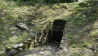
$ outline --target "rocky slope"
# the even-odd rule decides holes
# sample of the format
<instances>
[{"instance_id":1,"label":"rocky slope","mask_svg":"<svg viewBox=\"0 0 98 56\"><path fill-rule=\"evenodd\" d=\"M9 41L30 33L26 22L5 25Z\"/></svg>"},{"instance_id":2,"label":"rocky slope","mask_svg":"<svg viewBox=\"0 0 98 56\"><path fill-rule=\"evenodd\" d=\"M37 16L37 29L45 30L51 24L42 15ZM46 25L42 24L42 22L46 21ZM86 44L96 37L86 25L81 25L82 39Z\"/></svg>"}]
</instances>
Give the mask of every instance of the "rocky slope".
<instances>
[{"instance_id":1,"label":"rocky slope","mask_svg":"<svg viewBox=\"0 0 98 56\"><path fill-rule=\"evenodd\" d=\"M5 48L7 44L15 45L15 44L23 42L26 39L31 36L28 31L24 30L21 29L16 27L16 24L21 22L25 24L27 29L27 26L31 32L36 34L38 32L46 25L51 21L55 19L59 19L59 18L67 20L67 22L63 35L61 42L62 43L54 42L47 45L41 46L37 46L39 47L27 49L21 52L14 56L98 56L98 23L97 24L98 20L98 4L95 2L88 2L80 3L82 2L72 3L62 3L50 5L38 4L30 3L26 3L20 4L13 2L0 1L0 13L1 11L0 18L1 18L0 21L0 49L1 47L0 52L1 56L3 56ZM84 20L83 22L81 19L81 17ZM59 47L59 43L61 48L57 48ZM86 22L88 23L85 23Z\"/></svg>"}]
</instances>

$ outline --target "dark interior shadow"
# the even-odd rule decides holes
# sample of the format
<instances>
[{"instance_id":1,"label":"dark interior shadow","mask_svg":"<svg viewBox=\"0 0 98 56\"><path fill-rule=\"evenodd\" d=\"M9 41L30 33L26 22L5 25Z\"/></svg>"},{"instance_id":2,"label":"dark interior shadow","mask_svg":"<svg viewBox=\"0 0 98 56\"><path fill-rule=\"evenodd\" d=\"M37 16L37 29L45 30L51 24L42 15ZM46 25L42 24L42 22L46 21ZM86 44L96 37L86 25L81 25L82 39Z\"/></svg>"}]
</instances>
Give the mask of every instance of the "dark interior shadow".
<instances>
[{"instance_id":1,"label":"dark interior shadow","mask_svg":"<svg viewBox=\"0 0 98 56\"><path fill-rule=\"evenodd\" d=\"M53 25L51 30L49 30L49 32L48 32L48 37L47 37L48 40L47 40L49 44L52 43L52 44L57 44L58 45L58 48L60 46L60 43L62 39L62 36L63 36L63 31L65 27L65 24L66 24L66 20L62 20L62 19L56 19L56 20L54 20ZM58 43L58 44L57 43Z\"/></svg>"}]
</instances>

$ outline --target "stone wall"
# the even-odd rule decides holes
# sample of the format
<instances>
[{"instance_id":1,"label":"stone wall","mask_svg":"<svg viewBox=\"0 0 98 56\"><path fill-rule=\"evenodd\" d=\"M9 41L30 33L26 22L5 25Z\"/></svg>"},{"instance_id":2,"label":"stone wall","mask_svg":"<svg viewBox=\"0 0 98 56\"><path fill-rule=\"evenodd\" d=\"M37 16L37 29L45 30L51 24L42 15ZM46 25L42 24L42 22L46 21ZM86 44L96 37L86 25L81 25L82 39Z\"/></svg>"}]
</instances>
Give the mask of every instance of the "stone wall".
<instances>
[{"instance_id":1,"label":"stone wall","mask_svg":"<svg viewBox=\"0 0 98 56\"><path fill-rule=\"evenodd\" d=\"M55 36L51 37L50 36L50 31L55 32L53 30L55 25L56 26L58 27L57 31L58 29L61 33L62 32L63 35L63 32L61 31L63 31L65 26L66 22L65 20L57 19L58 20L54 20L50 22L45 26L44 26L42 30L41 30L35 35L34 35L30 38L29 38L22 43L21 43L14 45L7 45L5 50L5 54L8 56L13 56L18 53L26 49L39 46L40 45L48 44L50 40L51 42L51 40L54 41L51 39L55 39L53 37ZM59 30L60 27L61 30ZM61 37L62 40L62 35ZM61 28L62 25L62 29ZM54 21L54 22L53 23L53 21ZM56 22L57 21L59 22ZM60 23L60 21L61 21L61 22ZM60 24L61 24L61 25L60 26ZM53 34L52 33L52 35L53 35Z\"/></svg>"}]
</instances>

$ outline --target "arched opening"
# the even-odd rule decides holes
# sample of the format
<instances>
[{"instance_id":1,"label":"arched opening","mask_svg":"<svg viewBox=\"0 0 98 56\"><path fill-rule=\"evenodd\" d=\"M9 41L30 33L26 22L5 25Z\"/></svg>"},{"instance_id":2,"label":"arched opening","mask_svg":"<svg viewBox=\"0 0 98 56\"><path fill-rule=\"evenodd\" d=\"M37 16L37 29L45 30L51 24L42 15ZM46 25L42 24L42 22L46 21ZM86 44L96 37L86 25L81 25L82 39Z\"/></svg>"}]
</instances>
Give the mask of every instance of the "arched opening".
<instances>
[{"instance_id":1,"label":"arched opening","mask_svg":"<svg viewBox=\"0 0 98 56\"><path fill-rule=\"evenodd\" d=\"M55 41L57 42L61 42L63 34L63 31L65 27L66 21L67 20L57 19L53 22L53 25L51 30L49 30L48 35L48 41L49 43Z\"/></svg>"}]
</instances>

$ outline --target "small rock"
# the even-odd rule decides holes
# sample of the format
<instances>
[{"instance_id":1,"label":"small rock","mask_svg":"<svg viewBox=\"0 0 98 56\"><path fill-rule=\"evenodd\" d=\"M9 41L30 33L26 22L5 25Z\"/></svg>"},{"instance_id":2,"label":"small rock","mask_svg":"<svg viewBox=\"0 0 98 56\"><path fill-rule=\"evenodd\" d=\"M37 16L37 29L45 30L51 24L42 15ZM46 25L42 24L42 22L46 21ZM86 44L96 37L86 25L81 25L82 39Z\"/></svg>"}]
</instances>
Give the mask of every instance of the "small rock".
<instances>
[{"instance_id":1,"label":"small rock","mask_svg":"<svg viewBox=\"0 0 98 56\"><path fill-rule=\"evenodd\" d=\"M28 42L31 42L33 40L30 38L29 37Z\"/></svg>"},{"instance_id":2,"label":"small rock","mask_svg":"<svg viewBox=\"0 0 98 56\"><path fill-rule=\"evenodd\" d=\"M28 30L28 27L23 23L17 23L16 27L17 26L19 28Z\"/></svg>"},{"instance_id":3,"label":"small rock","mask_svg":"<svg viewBox=\"0 0 98 56\"><path fill-rule=\"evenodd\" d=\"M24 44L28 44L28 41L24 41Z\"/></svg>"},{"instance_id":4,"label":"small rock","mask_svg":"<svg viewBox=\"0 0 98 56\"><path fill-rule=\"evenodd\" d=\"M42 54L45 53L41 51L38 53Z\"/></svg>"},{"instance_id":5,"label":"small rock","mask_svg":"<svg viewBox=\"0 0 98 56\"><path fill-rule=\"evenodd\" d=\"M19 47L18 45L14 45L13 48L15 49Z\"/></svg>"},{"instance_id":6,"label":"small rock","mask_svg":"<svg viewBox=\"0 0 98 56\"><path fill-rule=\"evenodd\" d=\"M31 38L32 37L35 37L37 35L33 33L30 33Z\"/></svg>"},{"instance_id":7,"label":"small rock","mask_svg":"<svg viewBox=\"0 0 98 56\"><path fill-rule=\"evenodd\" d=\"M18 53L18 51L14 49L13 49L9 51L8 54L9 56L13 56Z\"/></svg>"},{"instance_id":8,"label":"small rock","mask_svg":"<svg viewBox=\"0 0 98 56\"><path fill-rule=\"evenodd\" d=\"M30 23L34 26L36 25L34 23Z\"/></svg>"},{"instance_id":9,"label":"small rock","mask_svg":"<svg viewBox=\"0 0 98 56\"><path fill-rule=\"evenodd\" d=\"M18 48L19 51L23 51L23 49L22 48Z\"/></svg>"},{"instance_id":10,"label":"small rock","mask_svg":"<svg viewBox=\"0 0 98 56\"><path fill-rule=\"evenodd\" d=\"M81 2L85 0L83 0L78 0L78 2Z\"/></svg>"},{"instance_id":11,"label":"small rock","mask_svg":"<svg viewBox=\"0 0 98 56\"><path fill-rule=\"evenodd\" d=\"M23 45L23 43L18 44L19 47L22 47Z\"/></svg>"},{"instance_id":12,"label":"small rock","mask_svg":"<svg viewBox=\"0 0 98 56\"><path fill-rule=\"evenodd\" d=\"M65 47L64 46L64 51L68 52L67 48Z\"/></svg>"}]
</instances>

